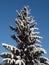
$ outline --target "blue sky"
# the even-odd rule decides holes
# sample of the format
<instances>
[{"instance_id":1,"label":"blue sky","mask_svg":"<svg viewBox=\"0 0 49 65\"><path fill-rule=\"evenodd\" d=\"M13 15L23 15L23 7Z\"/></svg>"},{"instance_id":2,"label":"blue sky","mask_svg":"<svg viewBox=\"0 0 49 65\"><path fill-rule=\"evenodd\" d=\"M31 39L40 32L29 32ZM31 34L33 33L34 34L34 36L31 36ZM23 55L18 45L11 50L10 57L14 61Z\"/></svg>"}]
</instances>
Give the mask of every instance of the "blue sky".
<instances>
[{"instance_id":1,"label":"blue sky","mask_svg":"<svg viewBox=\"0 0 49 65\"><path fill-rule=\"evenodd\" d=\"M12 39L11 39L10 35L14 33L14 32L11 31L9 27L9 25L15 25L14 19L17 17L16 10L20 11L25 5L29 5L29 7L31 10L31 15L35 17L34 19L38 21L37 23L38 25L37 26L39 29L40 34L43 38L41 41L43 42L41 44L44 46L41 46L47 50L47 54L45 56L49 58L49 0L0 0L0 53L6 51L4 50L8 51L2 47L1 44L1 43L6 42L4 43L10 44L16 46L16 42ZM0 60L1 62L1 57Z\"/></svg>"}]
</instances>

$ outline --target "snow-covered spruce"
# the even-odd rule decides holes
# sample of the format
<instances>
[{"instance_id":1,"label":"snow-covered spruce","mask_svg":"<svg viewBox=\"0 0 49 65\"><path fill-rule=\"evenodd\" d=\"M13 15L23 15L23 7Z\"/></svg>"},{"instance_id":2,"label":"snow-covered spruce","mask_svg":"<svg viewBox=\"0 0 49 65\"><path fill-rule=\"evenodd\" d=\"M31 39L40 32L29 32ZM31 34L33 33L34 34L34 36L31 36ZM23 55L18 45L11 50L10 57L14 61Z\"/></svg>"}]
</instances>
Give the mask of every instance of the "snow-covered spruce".
<instances>
[{"instance_id":1,"label":"snow-covered spruce","mask_svg":"<svg viewBox=\"0 0 49 65\"><path fill-rule=\"evenodd\" d=\"M17 33L10 36L13 38L17 43L18 41L18 45L17 48L13 46L9 45L5 43L2 43L2 46L6 48L8 50L12 52L9 53L5 52L0 54L0 56L4 58L3 61L4 62L9 64L10 65L49 65L49 60L45 57L42 56L44 55L42 54L47 53L45 49L44 51L43 47L42 49L40 44L39 44L41 41L42 37L37 35L40 33L35 31L39 29L37 28L36 27L36 21L33 19L34 18L27 15L30 13L28 8L26 5L20 12L20 14L17 10L18 18L15 19L16 27L15 27L11 25L10 28L16 32Z\"/></svg>"}]
</instances>

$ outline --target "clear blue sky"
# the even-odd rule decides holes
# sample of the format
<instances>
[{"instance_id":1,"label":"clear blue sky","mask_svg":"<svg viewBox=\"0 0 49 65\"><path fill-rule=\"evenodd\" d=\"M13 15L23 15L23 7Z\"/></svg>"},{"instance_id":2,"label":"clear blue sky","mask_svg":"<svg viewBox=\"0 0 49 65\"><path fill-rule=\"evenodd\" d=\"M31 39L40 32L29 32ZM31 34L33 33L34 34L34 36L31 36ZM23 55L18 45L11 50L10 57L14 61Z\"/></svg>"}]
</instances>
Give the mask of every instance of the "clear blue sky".
<instances>
[{"instance_id":1,"label":"clear blue sky","mask_svg":"<svg viewBox=\"0 0 49 65\"><path fill-rule=\"evenodd\" d=\"M35 17L34 19L38 21L38 23L37 27L39 28L40 34L42 37L43 35L42 43L40 43L44 46L41 46L47 50L47 54L45 56L49 58L49 0L0 0L0 53L6 51L4 50L8 51L2 47L1 44L2 43L4 42L8 44L15 45L16 47L16 42L12 39L11 39L10 35L14 33L14 32L11 31L9 27L9 25L15 25L14 19L17 17L16 10L20 11L25 5L29 5L29 6L31 10L31 15ZM1 57L0 60L1 62Z\"/></svg>"}]
</instances>

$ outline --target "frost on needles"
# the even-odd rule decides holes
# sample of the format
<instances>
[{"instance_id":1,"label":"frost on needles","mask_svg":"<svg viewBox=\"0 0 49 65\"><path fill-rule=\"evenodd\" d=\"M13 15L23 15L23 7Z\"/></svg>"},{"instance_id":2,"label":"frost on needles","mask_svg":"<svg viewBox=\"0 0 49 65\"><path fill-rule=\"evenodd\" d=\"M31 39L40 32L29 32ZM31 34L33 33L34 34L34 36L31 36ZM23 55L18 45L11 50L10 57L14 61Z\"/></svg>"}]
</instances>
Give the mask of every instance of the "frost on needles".
<instances>
[{"instance_id":1,"label":"frost on needles","mask_svg":"<svg viewBox=\"0 0 49 65\"><path fill-rule=\"evenodd\" d=\"M17 47L4 43L2 43L2 46L11 52L6 53L8 52L4 52L0 54L1 57L3 57L3 61L1 61L6 63L4 64L8 63L10 65L49 65L49 61L45 56L44 58L43 54L47 53L45 49L41 48L41 44L39 44L41 41L42 37L38 35L40 33L35 31L39 30L38 29L36 26L36 21L32 18L34 17L29 16L30 12L28 7L27 6L23 6L25 7L19 12L17 11L18 16L17 17L15 20L16 27L15 27L11 25L10 26L11 30L15 31L17 33L12 35L11 34L11 38L12 38L18 43Z\"/></svg>"}]
</instances>

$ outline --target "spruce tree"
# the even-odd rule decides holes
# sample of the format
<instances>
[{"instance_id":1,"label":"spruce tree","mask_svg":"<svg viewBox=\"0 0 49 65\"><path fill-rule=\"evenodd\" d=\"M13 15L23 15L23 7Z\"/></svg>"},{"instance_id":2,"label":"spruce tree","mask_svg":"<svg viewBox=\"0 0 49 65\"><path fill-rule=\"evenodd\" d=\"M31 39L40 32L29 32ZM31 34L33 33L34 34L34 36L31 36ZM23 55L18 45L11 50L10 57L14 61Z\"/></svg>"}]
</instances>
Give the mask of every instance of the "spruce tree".
<instances>
[{"instance_id":1,"label":"spruce tree","mask_svg":"<svg viewBox=\"0 0 49 65\"><path fill-rule=\"evenodd\" d=\"M45 49L41 48L41 44L39 44L41 41L42 37L38 35L40 33L37 31L38 29L36 26L36 21L32 18L34 17L29 16L29 14L30 12L28 7L27 6L23 6L25 7L20 11L20 13L17 11L18 16L17 17L15 20L16 26L17 27L15 27L11 25L10 26L11 30L15 31L17 33L12 35L11 34L11 38L12 38L18 43L17 47L15 47L11 45L4 43L2 43L2 46L6 48L6 49L10 51L10 53L4 52L0 54L1 57L3 57L3 62L8 63L10 65L49 65L49 61L45 56L44 58L43 54L47 53Z\"/></svg>"}]
</instances>

